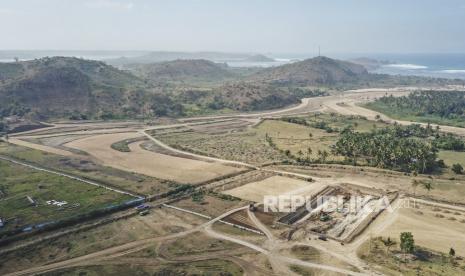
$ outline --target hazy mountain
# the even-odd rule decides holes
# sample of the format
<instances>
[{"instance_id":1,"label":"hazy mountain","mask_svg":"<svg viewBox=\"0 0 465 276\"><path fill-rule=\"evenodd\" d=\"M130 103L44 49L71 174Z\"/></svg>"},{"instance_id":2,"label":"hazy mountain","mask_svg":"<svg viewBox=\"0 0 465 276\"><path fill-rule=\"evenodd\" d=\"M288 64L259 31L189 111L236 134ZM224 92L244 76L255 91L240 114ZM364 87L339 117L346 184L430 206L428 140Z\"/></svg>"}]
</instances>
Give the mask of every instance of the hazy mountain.
<instances>
[{"instance_id":1,"label":"hazy mountain","mask_svg":"<svg viewBox=\"0 0 465 276\"><path fill-rule=\"evenodd\" d=\"M228 70L227 64L221 64L202 59L196 59L194 60L177 60L158 63L134 65L132 66L128 66L134 74L142 78L148 79L155 82L187 82L191 83L219 81L232 78L235 74Z\"/></svg>"},{"instance_id":2,"label":"hazy mountain","mask_svg":"<svg viewBox=\"0 0 465 276\"><path fill-rule=\"evenodd\" d=\"M110 64L116 66L122 66L139 63L140 64L154 63L168 61L180 60L185 60L202 59L217 62L242 61L251 61L254 59L262 59L256 61L261 61L265 58L265 61L274 61L269 58L262 55L251 54L247 53L234 53L212 52L176 52L160 51L156 51L144 55L133 57L123 57L112 59L106 59L105 61Z\"/></svg>"},{"instance_id":3,"label":"hazy mountain","mask_svg":"<svg viewBox=\"0 0 465 276\"><path fill-rule=\"evenodd\" d=\"M317 57L301 61L276 67L268 68L250 76L249 80L254 81L267 82L279 84L308 86L307 85L315 86L320 85L329 86L344 82L353 82L367 77L368 73L366 69L360 65L344 61L332 59L325 57Z\"/></svg>"},{"instance_id":4,"label":"hazy mountain","mask_svg":"<svg viewBox=\"0 0 465 276\"><path fill-rule=\"evenodd\" d=\"M249 57L246 58L245 61L252 62L274 62L275 60L264 55L258 54L257 55L253 55Z\"/></svg>"}]
</instances>

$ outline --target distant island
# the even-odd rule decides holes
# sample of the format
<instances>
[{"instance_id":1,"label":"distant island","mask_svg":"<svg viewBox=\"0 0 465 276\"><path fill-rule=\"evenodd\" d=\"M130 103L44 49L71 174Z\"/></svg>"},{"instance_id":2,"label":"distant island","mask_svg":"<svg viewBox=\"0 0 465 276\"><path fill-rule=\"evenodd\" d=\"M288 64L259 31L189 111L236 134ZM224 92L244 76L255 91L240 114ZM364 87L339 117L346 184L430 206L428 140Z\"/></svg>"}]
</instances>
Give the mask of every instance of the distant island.
<instances>
[{"instance_id":1,"label":"distant island","mask_svg":"<svg viewBox=\"0 0 465 276\"><path fill-rule=\"evenodd\" d=\"M258 55L253 55L249 57L246 58L245 61L252 62L273 62L276 60L274 59L261 54L256 54Z\"/></svg>"}]
</instances>

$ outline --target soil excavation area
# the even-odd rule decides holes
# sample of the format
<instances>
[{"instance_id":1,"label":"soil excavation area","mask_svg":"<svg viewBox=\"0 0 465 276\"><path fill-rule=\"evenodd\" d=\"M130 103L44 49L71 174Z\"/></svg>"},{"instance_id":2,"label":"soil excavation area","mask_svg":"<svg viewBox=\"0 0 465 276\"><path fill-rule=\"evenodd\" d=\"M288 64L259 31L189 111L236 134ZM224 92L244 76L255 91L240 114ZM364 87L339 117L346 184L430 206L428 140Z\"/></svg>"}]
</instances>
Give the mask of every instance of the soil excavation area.
<instances>
[{"instance_id":1,"label":"soil excavation area","mask_svg":"<svg viewBox=\"0 0 465 276\"><path fill-rule=\"evenodd\" d=\"M87 152L105 165L119 169L139 173L158 178L170 180L182 183L186 183L193 184L198 183L221 176L237 172L242 169L215 163L211 163L197 160L181 158L149 151L145 150L140 147L141 142L129 144L130 152L122 152L112 149L111 145L119 141L136 138L142 135L131 131L130 133L121 133L98 135L78 140L65 144L65 146Z\"/></svg>"}]
</instances>

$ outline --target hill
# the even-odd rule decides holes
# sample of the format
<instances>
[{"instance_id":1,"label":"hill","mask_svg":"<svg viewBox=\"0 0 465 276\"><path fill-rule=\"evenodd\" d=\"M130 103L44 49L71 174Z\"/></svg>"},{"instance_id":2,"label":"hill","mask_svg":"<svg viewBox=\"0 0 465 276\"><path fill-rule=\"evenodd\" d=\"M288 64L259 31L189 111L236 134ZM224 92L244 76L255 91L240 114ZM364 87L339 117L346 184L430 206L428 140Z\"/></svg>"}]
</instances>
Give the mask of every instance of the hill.
<instances>
[{"instance_id":1,"label":"hill","mask_svg":"<svg viewBox=\"0 0 465 276\"><path fill-rule=\"evenodd\" d=\"M129 73L117 69L102 62L64 57L53 57L15 63L0 63L0 112L1 116L19 115L43 119L52 118L74 118L78 119L93 118L106 118L136 116L143 111L148 112L155 110L170 113L171 107L175 105L168 97L160 93L156 88L147 86L143 80Z\"/></svg>"},{"instance_id":2,"label":"hill","mask_svg":"<svg viewBox=\"0 0 465 276\"><path fill-rule=\"evenodd\" d=\"M265 69L249 77L249 80L254 81L268 82L272 83L289 85L314 86L331 86L343 82L352 82L367 78L368 72L363 66L344 61L336 60L325 57L315 57L315 58L271 68Z\"/></svg>"},{"instance_id":3,"label":"hill","mask_svg":"<svg viewBox=\"0 0 465 276\"><path fill-rule=\"evenodd\" d=\"M154 51L141 56L129 57L122 57L114 59L109 59L105 61L108 63L117 66L122 66L134 64L142 64L155 63L169 61L179 60L179 59L183 60L202 59L219 62L223 62L233 60L243 60L251 56L250 54L233 53L211 52L181 52L159 51Z\"/></svg>"},{"instance_id":4,"label":"hill","mask_svg":"<svg viewBox=\"0 0 465 276\"><path fill-rule=\"evenodd\" d=\"M215 63L204 59L195 59L193 60L178 60L159 63L145 64L130 66L134 74L142 78L148 79L155 82L205 82L220 81L231 78L235 75L228 70L227 65Z\"/></svg>"},{"instance_id":5,"label":"hill","mask_svg":"<svg viewBox=\"0 0 465 276\"><path fill-rule=\"evenodd\" d=\"M246 58L245 61L254 62L274 62L275 60L264 55L258 54L257 55L253 55L249 57Z\"/></svg>"}]
</instances>

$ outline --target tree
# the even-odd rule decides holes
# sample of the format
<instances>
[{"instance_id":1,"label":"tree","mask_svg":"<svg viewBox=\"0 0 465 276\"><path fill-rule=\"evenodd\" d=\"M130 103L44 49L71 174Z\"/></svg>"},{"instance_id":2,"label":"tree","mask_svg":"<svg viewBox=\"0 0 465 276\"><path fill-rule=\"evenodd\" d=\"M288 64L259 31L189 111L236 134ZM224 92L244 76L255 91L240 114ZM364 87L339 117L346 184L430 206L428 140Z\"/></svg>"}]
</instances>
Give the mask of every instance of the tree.
<instances>
[{"instance_id":1,"label":"tree","mask_svg":"<svg viewBox=\"0 0 465 276\"><path fill-rule=\"evenodd\" d=\"M312 155L312 151L311 147L308 147L307 150L307 158L310 158L311 153Z\"/></svg>"},{"instance_id":2,"label":"tree","mask_svg":"<svg viewBox=\"0 0 465 276\"><path fill-rule=\"evenodd\" d=\"M455 164L453 164L452 167L452 171L456 174L462 174L464 169L462 165L457 163Z\"/></svg>"},{"instance_id":3,"label":"tree","mask_svg":"<svg viewBox=\"0 0 465 276\"><path fill-rule=\"evenodd\" d=\"M322 155L322 162L325 162L327 158L329 155L329 153L325 150L323 150Z\"/></svg>"},{"instance_id":4,"label":"tree","mask_svg":"<svg viewBox=\"0 0 465 276\"><path fill-rule=\"evenodd\" d=\"M427 190L428 195L429 193L433 188L432 183L432 182L427 181L423 181L425 182L422 182L422 185L425 190Z\"/></svg>"},{"instance_id":5,"label":"tree","mask_svg":"<svg viewBox=\"0 0 465 276\"><path fill-rule=\"evenodd\" d=\"M415 179L413 179L411 183L411 185L413 189L414 197L416 193L416 189L420 183L420 182Z\"/></svg>"},{"instance_id":6,"label":"tree","mask_svg":"<svg viewBox=\"0 0 465 276\"><path fill-rule=\"evenodd\" d=\"M195 193L190 197L192 197L192 201L199 203L203 202L204 200L204 193L201 191Z\"/></svg>"},{"instance_id":7,"label":"tree","mask_svg":"<svg viewBox=\"0 0 465 276\"><path fill-rule=\"evenodd\" d=\"M391 247L397 243L394 241L389 237L385 240L382 240L383 244L385 245L387 249L387 253L389 252Z\"/></svg>"},{"instance_id":8,"label":"tree","mask_svg":"<svg viewBox=\"0 0 465 276\"><path fill-rule=\"evenodd\" d=\"M320 162L324 163L329 155L329 154L326 150L320 151L322 150L318 150L318 154Z\"/></svg>"},{"instance_id":9,"label":"tree","mask_svg":"<svg viewBox=\"0 0 465 276\"><path fill-rule=\"evenodd\" d=\"M413 253L415 245L413 236L411 232L402 232L400 235L400 244L401 250L405 253Z\"/></svg>"}]
</instances>

